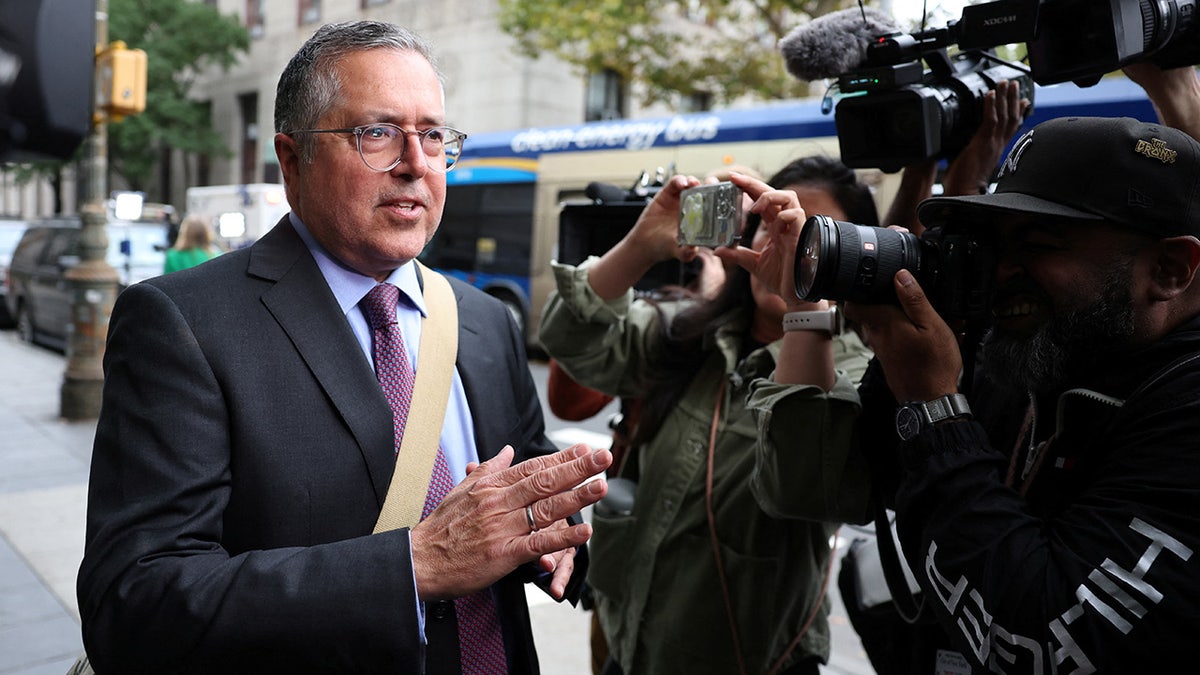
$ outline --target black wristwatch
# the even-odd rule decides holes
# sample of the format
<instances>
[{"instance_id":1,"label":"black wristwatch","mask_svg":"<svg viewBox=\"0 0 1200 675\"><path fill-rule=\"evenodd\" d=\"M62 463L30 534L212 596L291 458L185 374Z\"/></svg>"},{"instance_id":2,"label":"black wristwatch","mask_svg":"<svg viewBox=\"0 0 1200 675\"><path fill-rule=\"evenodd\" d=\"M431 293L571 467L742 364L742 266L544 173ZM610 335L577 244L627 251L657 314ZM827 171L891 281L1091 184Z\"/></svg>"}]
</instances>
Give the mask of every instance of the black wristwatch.
<instances>
[{"instance_id":1,"label":"black wristwatch","mask_svg":"<svg viewBox=\"0 0 1200 675\"><path fill-rule=\"evenodd\" d=\"M896 410L896 430L901 439L907 441L918 435L924 427L943 421L972 416L966 396L955 392L927 402L907 402Z\"/></svg>"}]
</instances>

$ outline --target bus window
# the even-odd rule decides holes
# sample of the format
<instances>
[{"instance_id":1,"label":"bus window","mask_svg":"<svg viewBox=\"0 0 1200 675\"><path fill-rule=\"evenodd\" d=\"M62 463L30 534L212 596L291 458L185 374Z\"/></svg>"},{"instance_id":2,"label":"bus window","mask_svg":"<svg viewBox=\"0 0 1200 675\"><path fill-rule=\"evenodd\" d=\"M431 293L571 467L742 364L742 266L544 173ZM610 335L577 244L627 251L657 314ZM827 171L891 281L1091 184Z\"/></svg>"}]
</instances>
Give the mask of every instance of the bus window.
<instances>
[{"instance_id":1,"label":"bus window","mask_svg":"<svg viewBox=\"0 0 1200 675\"><path fill-rule=\"evenodd\" d=\"M500 184L480 186L482 191L480 199L480 241L492 240L493 255L490 263L480 265L481 270L494 274L528 276L531 250L534 190L534 184Z\"/></svg>"},{"instance_id":2,"label":"bus window","mask_svg":"<svg viewBox=\"0 0 1200 675\"><path fill-rule=\"evenodd\" d=\"M423 263L439 269L505 275L528 276L532 229L534 184L502 183L501 184L459 185L449 187L442 223L422 257Z\"/></svg>"}]
</instances>

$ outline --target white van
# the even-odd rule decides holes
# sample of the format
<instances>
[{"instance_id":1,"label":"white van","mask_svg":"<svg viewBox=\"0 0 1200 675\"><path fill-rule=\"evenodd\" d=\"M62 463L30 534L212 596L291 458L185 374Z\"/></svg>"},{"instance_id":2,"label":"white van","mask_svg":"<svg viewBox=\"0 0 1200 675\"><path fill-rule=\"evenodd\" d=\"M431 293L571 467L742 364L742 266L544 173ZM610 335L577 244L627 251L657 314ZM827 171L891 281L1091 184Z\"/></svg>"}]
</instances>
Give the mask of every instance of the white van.
<instances>
[{"instance_id":1,"label":"white van","mask_svg":"<svg viewBox=\"0 0 1200 675\"><path fill-rule=\"evenodd\" d=\"M213 227L220 247L231 250L249 245L266 233L290 210L282 184L264 184L251 184L190 187L186 191L187 215L197 215L206 219Z\"/></svg>"}]
</instances>

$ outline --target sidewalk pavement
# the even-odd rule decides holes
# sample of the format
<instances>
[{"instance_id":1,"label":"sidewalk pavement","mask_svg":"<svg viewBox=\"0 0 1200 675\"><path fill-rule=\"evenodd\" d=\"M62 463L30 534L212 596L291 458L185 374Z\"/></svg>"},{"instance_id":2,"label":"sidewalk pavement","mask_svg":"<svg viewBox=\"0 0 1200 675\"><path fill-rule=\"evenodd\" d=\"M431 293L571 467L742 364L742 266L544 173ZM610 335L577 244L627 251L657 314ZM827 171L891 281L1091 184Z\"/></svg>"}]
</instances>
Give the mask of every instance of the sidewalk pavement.
<instances>
[{"instance_id":1,"label":"sidewalk pavement","mask_svg":"<svg viewBox=\"0 0 1200 675\"><path fill-rule=\"evenodd\" d=\"M62 355L23 343L10 331L0 332L0 674L63 675L82 651L74 581L83 550L87 477L95 422L68 422L59 418L59 395L66 361Z\"/></svg>"}]
</instances>

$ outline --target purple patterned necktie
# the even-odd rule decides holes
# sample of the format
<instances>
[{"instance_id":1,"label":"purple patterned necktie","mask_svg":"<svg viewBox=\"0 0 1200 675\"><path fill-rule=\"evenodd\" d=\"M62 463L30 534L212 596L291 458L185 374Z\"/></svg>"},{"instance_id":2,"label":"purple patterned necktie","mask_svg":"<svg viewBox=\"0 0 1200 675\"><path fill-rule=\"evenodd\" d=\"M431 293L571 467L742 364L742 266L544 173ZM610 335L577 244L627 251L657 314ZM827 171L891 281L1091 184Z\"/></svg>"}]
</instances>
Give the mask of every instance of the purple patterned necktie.
<instances>
[{"instance_id":1,"label":"purple patterned necktie","mask_svg":"<svg viewBox=\"0 0 1200 675\"><path fill-rule=\"evenodd\" d=\"M367 294L362 302L372 333L375 372L393 412L395 451L399 452L413 391L414 376L397 320L397 305L399 290L396 286L384 283L377 285ZM507 669L502 633L496 606L489 587L454 601L459 635L462 675L503 675ZM438 446L429 488L421 516L422 520L429 515L454 486L443 451Z\"/></svg>"}]
</instances>

